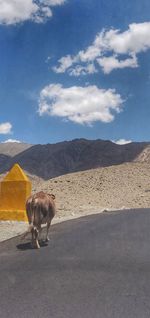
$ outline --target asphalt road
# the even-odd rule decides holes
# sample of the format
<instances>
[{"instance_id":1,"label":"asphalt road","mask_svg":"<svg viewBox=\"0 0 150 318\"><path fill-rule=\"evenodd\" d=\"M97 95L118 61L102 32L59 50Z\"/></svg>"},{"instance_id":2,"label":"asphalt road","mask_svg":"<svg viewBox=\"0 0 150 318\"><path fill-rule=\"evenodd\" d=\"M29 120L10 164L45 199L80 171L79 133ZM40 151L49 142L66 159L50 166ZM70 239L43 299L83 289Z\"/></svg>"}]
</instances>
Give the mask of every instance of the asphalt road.
<instances>
[{"instance_id":1,"label":"asphalt road","mask_svg":"<svg viewBox=\"0 0 150 318\"><path fill-rule=\"evenodd\" d=\"M105 213L97 215L85 217L78 219L51 226L51 240L48 246L43 245L40 250L34 250L30 248L29 240L21 242L19 237L4 242L0 244L0 318L17 318L132 318L150 318L150 210L133 210L121 212Z\"/></svg>"}]
</instances>

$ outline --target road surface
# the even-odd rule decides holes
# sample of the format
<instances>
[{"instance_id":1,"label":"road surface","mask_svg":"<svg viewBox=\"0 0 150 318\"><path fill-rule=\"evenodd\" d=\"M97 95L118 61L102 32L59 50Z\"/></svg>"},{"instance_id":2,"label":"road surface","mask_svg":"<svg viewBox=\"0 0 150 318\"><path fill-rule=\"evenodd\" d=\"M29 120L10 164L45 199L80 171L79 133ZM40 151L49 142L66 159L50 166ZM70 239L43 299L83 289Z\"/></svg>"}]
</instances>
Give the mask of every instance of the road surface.
<instances>
[{"instance_id":1,"label":"road surface","mask_svg":"<svg viewBox=\"0 0 150 318\"><path fill-rule=\"evenodd\" d=\"M21 241L19 237L0 243L0 318L80 318L150 318L150 209L138 210L122 211L89 216L55 225L51 226L51 239L48 246L43 244L40 250L35 250L31 249L29 239Z\"/></svg>"}]
</instances>

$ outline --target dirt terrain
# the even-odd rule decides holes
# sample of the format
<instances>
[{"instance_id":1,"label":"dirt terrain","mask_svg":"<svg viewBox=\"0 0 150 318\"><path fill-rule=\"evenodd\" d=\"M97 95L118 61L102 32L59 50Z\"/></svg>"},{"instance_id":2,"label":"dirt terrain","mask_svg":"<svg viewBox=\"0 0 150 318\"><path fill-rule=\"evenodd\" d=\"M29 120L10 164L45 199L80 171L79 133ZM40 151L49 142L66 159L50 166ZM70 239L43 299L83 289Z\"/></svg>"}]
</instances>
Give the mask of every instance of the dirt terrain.
<instances>
[{"instance_id":1,"label":"dirt terrain","mask_svg":"<svg viewBox=\"0 0 150 318\"><path fill-rule=\"evenodd\" d=\"M53 193L56 195L56 199L58 211L58 216L60 217L81 214L93 213L96 211L101 211L105 209L111 210L133 208L148 208L150 205L150 164L145 162L141 163L130 163L102 168L88 170L86 171L69 174L45 181L40 180L37 182L34 178L32 182L33 186L33 193L42 190L46 192Z\"/></svg>"}]
</instances>

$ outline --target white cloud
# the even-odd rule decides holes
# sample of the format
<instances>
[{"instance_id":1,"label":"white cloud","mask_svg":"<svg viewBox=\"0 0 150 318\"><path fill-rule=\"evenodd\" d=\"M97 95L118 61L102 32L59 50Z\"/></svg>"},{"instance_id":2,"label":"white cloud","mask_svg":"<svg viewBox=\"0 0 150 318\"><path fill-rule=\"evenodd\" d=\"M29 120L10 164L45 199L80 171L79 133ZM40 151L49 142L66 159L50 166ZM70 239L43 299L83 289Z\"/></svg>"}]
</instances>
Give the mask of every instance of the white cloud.
<instances>
[{"instance_id":1,"label":"white cloud","mask_svg":"<svg viewBox=\"0 0 150 318\"><path fill-rule=\"evenodd\" d=\"M119 145L121 145L128 144L132 142L132 140L118 139L120 140L114 141L113 142Z\"/></svg>"},{"instance_id":2,"label":"white cloud","mask_svg":"<svg viewBox=\"0 0 150 318\"><path fill-rule=\"evenodd\" d=\"M97 73L97 71L94 64L93 63L89 63L89 64L86 65L88 66L82 66L78 65L74 68L70 68L69 73L72 76L78 76L82 75L91 74Z\"/></svg>"},{"instance_id":3,"label":"white cloud","mask_svg":"<svg viewBox=\"0 0 150 318\"><path fill-rule=\"evenodd\" d=\"M123 32L119 30L114 29L106 30L102 30L96 37L93 43L86 49L78 52L77 55L73 56L67 55L58 60L59 66L52 68L57 72L58 69L60 73L62 73L68 70L70 75L76 75L76 68L83 68L84 72L81 71L80 74L88 73L87 65L91 64L95 67L100 66L105 73L110 73L114 69L122 69L128 67L134 68L138 66L138 61L137 56L139 52L144 52L150 48L150 22L146 22L142 23L136 23L130 24L128 30ZM66 59L70 58L68 65L67 66ZM71 66L71 71L69 70ZM124 55L126 56L124 59Z\"/></svg>"},{"instance_id":4,"label":"white cloud","mask_svg":"<svg viewBox=\"0 0 150 318\"><path fill-rule=\"evenodd\" d=\"M126 31L121 33L119 30L111 30L105 33L104 37L105 39L106 44L109 49L119 54L134 53L138 53L144 51L145 51L150 48L150 39L149 35L150 29L150 22L145 22L143 23L134 23L129 25L129 29Z\"/></svg>"},{"instance_id":5,"label":"white cloud","mask_svg":"<svg viewBox=\"0 0 150 318\"><path fill-rule=\"evenodd\" d=\"M133 68L138 67L138 64L136 56L131 57L124 60L120 60L116 58L115 54L114 56L106 57L101 58L97 59L97 61L102 68L104 73L107 74L108 74L114 69L122 69L128 67Z\"/></svg>"},{"instance_id":6,"label":"white cloud","mask_svg":"<svg viewBox=\"0 0 150 318\"><path fill-rule=\"evenodd\" d=\"M41 91L38 111L40 115L46 114L50 116L58 116L76 123L81 124L86 124L90 125L97 121L108 123L114 120L115 114L121 112L122 108L123 101L120 95L116 93L116 91L112 89L104 90L105 89L100 89L96 86L91 86L81 87L75 86L67 88L63 88L61 84L52 84L47 86Z\"/></svg>"},{"instance_id":7,"label":"white cloud","mask_svg":"<svg viewBox=\"0 0 150 318\"><path fill-rule=\"evenodd\" d=\"M11 133L12 125L8 122L4 123L1 123L0 126L0 134L10 134Z\"/></svg>"},{"instance_id":8,"label":"white cloud","mask_svg":"<svg viewBox=\"0 0 150 318\"><path fill-rule=\"evenodd\" d=\"M51 7L54 6L64 4L65 0L0 0L0 24L4 24L8 25L15 24L21 22L28 21L26 20L31 20L35 22L40 23L44 21L52 16L52 12Z\"/></svg>"},{"instance_id":9,"label":"white cloud","mask_svg":"<svg viewBox=\"0 0 150 318\"><path fill-rule=\"evenodd\" d=\"M21 143L21 141L14 139L9 139L2 142L3 143Z\"/></svg>"},{"instance_id":10,"label":"white cloud","mask_svg":"<svg viewBox=\"0 0 150 318\"><path fill-rule=\"evenodd\" d=\"M60 65L61 66L55 67L53 67L53 70L57 73L63 73L74 63L74 59L71 59L73 58L69 55L66 55L68 56L63 57L58 61Z\"/></svg>"}]
</instances>

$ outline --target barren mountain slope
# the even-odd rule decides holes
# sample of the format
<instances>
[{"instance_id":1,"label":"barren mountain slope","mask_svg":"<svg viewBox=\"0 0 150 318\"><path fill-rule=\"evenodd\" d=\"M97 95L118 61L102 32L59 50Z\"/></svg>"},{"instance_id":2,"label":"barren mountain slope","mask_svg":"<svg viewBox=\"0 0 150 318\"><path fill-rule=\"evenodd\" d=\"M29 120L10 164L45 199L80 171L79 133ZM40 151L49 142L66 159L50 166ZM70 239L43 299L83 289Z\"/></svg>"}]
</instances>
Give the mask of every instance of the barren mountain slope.
<instances>
[{"instance_id":1,"label":"barren mountain slope","mask_svg":"<svg viewBox=\"0 0 150 318\"><path fill-rule=\"evenodd\" d=\"M12 142L8 142L6 143L0 143L0 171L3 172L5 171L8 170L4 168L8 166L10 170L10 168L12 165L13 158L20 153L22 153L27 149L31 147L31 145L22 143Z\"/></svg>"},{"instance_id":2,"label":"barren mountain slope","mask_svg":"<svg viewBox=\"0 0 150 318\"><path fill-rule=\"evenodd\" d=\"M31 147L31 145L29 144L14 142L9 142L5 143L0 143L0 154L1 154L12 157L18 154Z\"/></svg>"},{"instance_id":3,"label":"barren mountain slope","mask_svg":"<svg viewBox=\"0 0 150 318\"><path fill-rule=\"evenodd\" d=\"M24 170L31 174L47 180L51 178L73 172L82 171L89 169L101 167L105 167L119 164L127 162L132 162L136 160L141 160L142 153L146 152L149 159L150 154L146 149L150 148L150 143L132 143L124 145L118 145L110 141L96 140L77 139L75 140L66 142L62 142L54 144L27 146L27 148L22 151L11 157L8 156L9 151L5 152L0 155L0 173L6 172L11 168L14 163L19 163ZM12 151L10 151L10 152L12 156Z\"/></svg>"},{"instance_id":4,"label":"barren mountain slope","mask_svg":"<svg viewBox=\"0 0 150 318\"><path fill-rule=\"evenodd\" d=\"M42 190L56 195L56 200L58 211L58 216L80 215L97 212L106 208L112 210L126 208L150 208L150 165L146 163L127 163L120 165L107 167L103 168L93 169L86 171L69 174L48 180L49 181L40 181L36 182L36 178L33 182L33 192Z\"/></svg>"},{"instance_id":5,"label":"barren mountain slope","mask_svg":"<svg viewBox=\"0 0 150 318\"><path fill-rule=\"evenodd\" d=\"M137 157L135 160L135 161L140 162L146 162L150 163L150 145L148 145Z\"/></svg>"},{"instance_id":6,"label":"barren mountain slope","mask_svg":"<svg viewBox=\"0 0 150 318\"><path fill-rule=\"evenodd\" d=\"M3 147L3 153L0 162L0 167L1 171L5 170L3 167L7 168L16 162L20 163L22 167L29 176L33 186L33 192L42 190L56 194L56 200L58 208L58 216L67 216L73 214L83 214L92 213L106 208L111 209L125 208L150 207L150 143L133 143L126 145L120 146L108 141L97 140L95 141L90 141L83 139L68 142L64 142L51 145L38 145L32 146L26 145L23 151L19 150L17 143L16 148L9 151L9 147ZM21 151L9 161L8 166L6 163L8 155L12 151ZM1 173L0 180L4 176ZM52 179L50 179L54 176L60 176ZM67 174L69 172L73 173Z\"/></svg>"}]
</instances>

